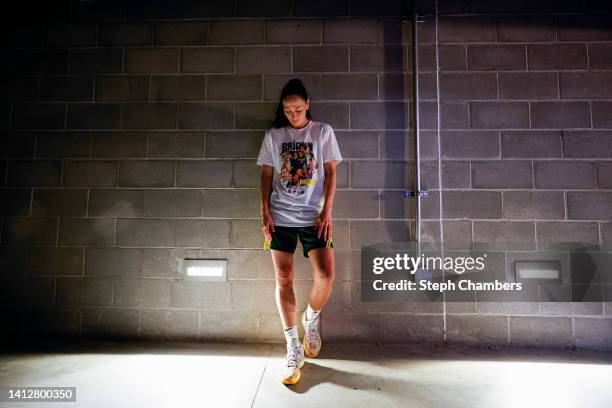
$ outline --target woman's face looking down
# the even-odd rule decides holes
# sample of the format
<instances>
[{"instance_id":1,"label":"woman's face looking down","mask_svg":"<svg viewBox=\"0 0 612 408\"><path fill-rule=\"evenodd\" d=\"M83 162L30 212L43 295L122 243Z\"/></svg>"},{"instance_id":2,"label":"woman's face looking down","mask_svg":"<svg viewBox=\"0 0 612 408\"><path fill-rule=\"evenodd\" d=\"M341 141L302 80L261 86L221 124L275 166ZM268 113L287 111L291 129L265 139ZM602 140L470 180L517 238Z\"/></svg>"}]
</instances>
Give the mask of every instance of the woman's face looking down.
<instances>
[{"instance_id":1,"label":"woman's face looking down","mask_svg":"<svg viewBox=\"0 0 612 408\"><path fill-rule=\"evenodd\" d=\"M306 101L301 97L297 95L289 95L283 99L283 107L285 115L289 121L290 125L297 128L305 126L308 122L306 115L306 113L309 108L309 101Z\"/></svg>"}]
</instances>

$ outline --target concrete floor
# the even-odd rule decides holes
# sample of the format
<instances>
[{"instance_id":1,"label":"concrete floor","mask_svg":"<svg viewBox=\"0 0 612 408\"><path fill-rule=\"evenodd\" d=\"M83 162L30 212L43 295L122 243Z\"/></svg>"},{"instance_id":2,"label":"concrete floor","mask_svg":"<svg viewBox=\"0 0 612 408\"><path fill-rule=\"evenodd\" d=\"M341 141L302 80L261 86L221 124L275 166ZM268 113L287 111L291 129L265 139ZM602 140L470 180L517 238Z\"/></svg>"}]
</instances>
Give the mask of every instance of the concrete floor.
<instances>
[{"instance_id":1,"label":"concrete floor","mask_svg":"<svg viewBox=\"0 0 612 408\"><path fill-rule=\"evenodd\" d=\"M612 406L612 353L518 349L483 350L456 348L381 347L352 345L325 344L320 356L306 361L299 385L283 386L278 379L278 371L285 353L284 345L167 342L163 343L102 341L86 340L78 343L66 342L32 351L30 345L3 349L0 359L0 386L77 386L77 403L0 403L1 407L148 407L262 407L429 407L502 407L608 408Z\"/></svg>"}]
</instances>

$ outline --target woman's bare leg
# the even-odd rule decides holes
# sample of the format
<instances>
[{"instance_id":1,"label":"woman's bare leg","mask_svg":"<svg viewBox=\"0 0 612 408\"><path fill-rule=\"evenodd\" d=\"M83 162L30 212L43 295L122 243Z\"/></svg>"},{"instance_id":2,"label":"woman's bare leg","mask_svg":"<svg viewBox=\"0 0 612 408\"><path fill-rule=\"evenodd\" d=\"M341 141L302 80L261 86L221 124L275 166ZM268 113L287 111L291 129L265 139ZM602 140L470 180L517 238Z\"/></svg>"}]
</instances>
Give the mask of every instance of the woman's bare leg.
<instances>
[{"instance_id":1,"label":"woman's bare leg","mask_svg":"<svg viewBox=\"0 0 612 408\"><path fill-rule=\"evenodd\" d=\"M275 271L276 283L275 296L277 305L282 322L285 328L296 325L296 299L293 287L294 274L293 265L293 254L288 252L271 249Z\"/></svg>"},{"instance_id":2,"label":"woman's bare leg","mask_svg":"<svg viewBox=\"0 0 612 408\"><path fill-rule=\"evenodd\" d=\"M311 261L313 272L313 284L311 289L309 301L313 310L321 310L325 305L330 297L335 276L334 252L333 248L316 248L309 251L308 254Z\"/></svg>"}]
</instances>

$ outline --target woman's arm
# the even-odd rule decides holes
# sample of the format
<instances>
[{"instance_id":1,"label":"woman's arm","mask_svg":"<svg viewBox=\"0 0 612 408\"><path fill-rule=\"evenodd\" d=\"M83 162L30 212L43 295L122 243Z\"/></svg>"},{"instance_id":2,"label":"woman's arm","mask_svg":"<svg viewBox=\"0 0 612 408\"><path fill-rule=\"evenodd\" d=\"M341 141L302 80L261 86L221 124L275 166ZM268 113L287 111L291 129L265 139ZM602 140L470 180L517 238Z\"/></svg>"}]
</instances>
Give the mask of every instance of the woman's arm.
<instances>
[{"instance_id":1,"label":"woman's arm","mask_svg":"<svg viewBox=\"0 0 612 408\"><path fill-rule=\"evenodd\" d=\"M318 236L321 237L321 233L323 233L323 239L327 240L331 238L332 234L332 217L331 217L336 188L336 162L332 159L331 161L324 163L325 180L324 189L324 205L317 224L318 232Z\"/></svg>"},{"instance_id":2,"label":"woman's arm","mask_svg":"<svg viewBox=\"0 0 612 408\"><path fill-rule=\"evenodd\" d=\"M261 220L262 218L261 226L265 236L269 240L271 240L270 227L272 232L274 232L274 227L272 218L269 212L269 201L272 190L272 186L274 167L267 165L262 165L262 169L260 179L260 200Z\"/></svg>"}]
</instances>

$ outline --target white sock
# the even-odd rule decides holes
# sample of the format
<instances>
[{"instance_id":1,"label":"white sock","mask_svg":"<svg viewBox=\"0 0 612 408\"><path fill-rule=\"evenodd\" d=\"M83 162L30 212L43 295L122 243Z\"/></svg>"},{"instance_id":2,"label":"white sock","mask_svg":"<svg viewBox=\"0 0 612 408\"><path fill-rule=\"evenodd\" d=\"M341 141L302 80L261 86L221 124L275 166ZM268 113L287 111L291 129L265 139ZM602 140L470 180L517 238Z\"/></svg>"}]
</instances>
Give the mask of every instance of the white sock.
<instances>
[{"instance_id":1,"label":"white sock","mask_svg":"<svg viewBox=\"0 0 612 408\"><path fill-rule=\"evenodd\" d=\"M284 334L288 345L295 348L296 347L300 346L300 342L298 336L297 325L293 325L293 326L284 329Z\"/></svg>"},{"instance_id":2,"label":"white sock","mask_svg":"<svg viewBox=\"0 0 612 408\"><path fill-rule=\"evenodd\" d=\"M306 318L308 321L312 321L318 318L321 311L321 310L314 311L311 307L309 303L306 310Z\"/></svg>"}]
</instances>

